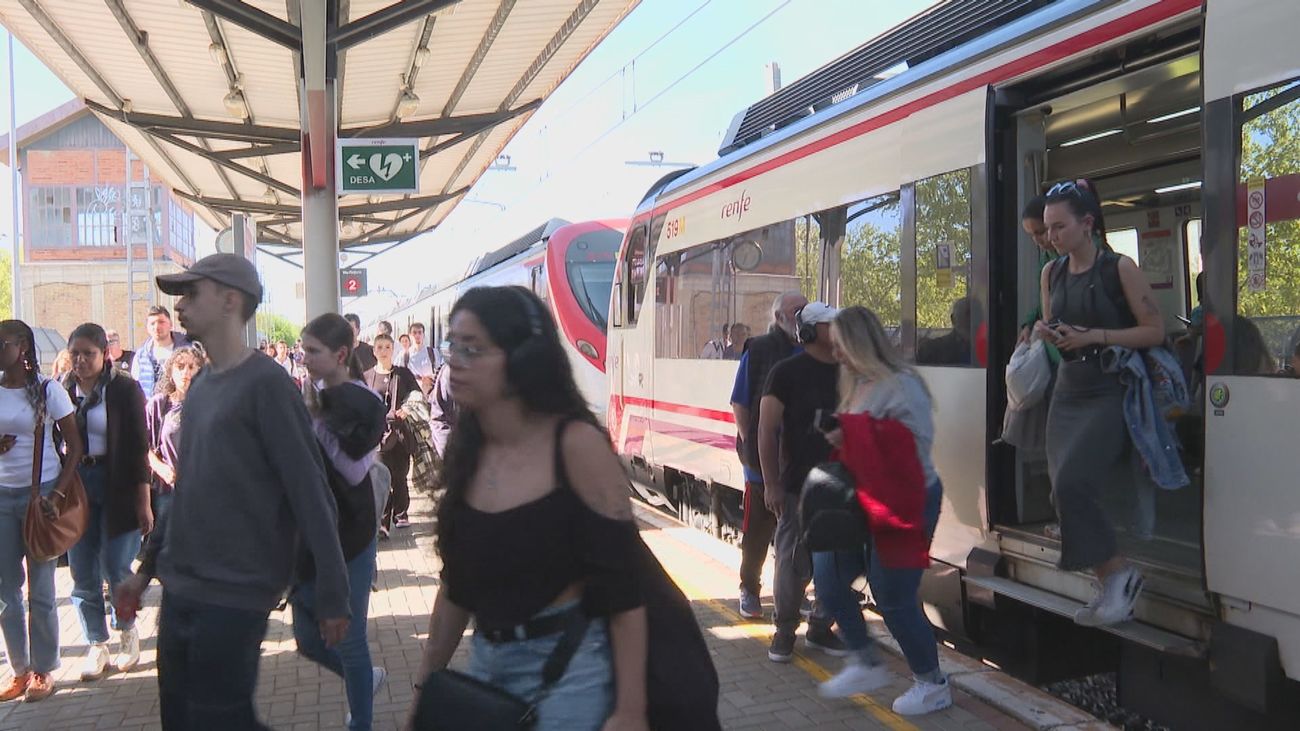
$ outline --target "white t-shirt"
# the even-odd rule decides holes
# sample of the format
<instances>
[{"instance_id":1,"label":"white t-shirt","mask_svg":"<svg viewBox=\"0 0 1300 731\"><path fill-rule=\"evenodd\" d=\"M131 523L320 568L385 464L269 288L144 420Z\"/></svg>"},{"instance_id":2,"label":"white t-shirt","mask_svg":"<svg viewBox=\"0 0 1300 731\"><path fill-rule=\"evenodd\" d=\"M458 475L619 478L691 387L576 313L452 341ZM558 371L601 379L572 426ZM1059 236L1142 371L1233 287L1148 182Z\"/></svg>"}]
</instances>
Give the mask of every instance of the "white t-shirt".
<instances>
[{"instance_id":1,"label":"white t-shirt","mask_svg":"<svg viewBox=\"0 0 1300 731\"><path fill-rule=\"evenodd\" d=\"M436 364L429 354L429 346L426 345L418 347L414 346L408 351L407 366L416 377L432 377L434 373L434 369Z\"/></svg>"},{"instance_id":2,"label":"white t-shirt","mask_svg":"<svg viewBox=\"0 0 1300 731\"><path fill-rule=\"evenodd\" d=\"M87 456L105 456L108 450L107 437L107 414L106 403L101 399L100 403L86 413L87 439L86 452ZM78 384L76 393L79 398L87 397Z\"/></svg>"},{"instance_id":3,"label":"white t-shirt","mask_svg":"<svg viewBox=\"0 0 1300 731\"><path fill-rule=\"evenodd\" d=\"M17 437L15 444L9 451L0 456L0 488L11 489L30 489L32 476L32 460L34 449L35 414L28 401L26 389L0 387L0 435L13 435ZM45 390L47 402L47 417L44 436L44 451L42 459L42 483L57 479L61 468L53 443L53 423L74 413L74 408L70 397L64 388L42 377L41 384Z\"/></svg>"}]
</instances>

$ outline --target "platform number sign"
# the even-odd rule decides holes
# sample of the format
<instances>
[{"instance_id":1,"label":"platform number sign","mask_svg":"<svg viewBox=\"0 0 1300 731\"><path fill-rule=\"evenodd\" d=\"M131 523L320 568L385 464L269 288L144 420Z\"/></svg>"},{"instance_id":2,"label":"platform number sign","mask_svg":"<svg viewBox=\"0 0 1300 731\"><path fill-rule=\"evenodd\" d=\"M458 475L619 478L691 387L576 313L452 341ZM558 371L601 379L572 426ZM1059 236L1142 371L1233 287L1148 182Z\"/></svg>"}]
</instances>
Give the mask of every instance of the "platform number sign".
<instances>
[{"instance_id":1,"label":"platform number sign","mask_svg":"<svg viewBox=\"0 0 1300 731\"><path fill-rule=\"evenodd\" d=\"M340 269L340 288L341 296L346 297L359 297L366 296L367 292L367 283L366 270L357 268Z\"/></svg>"},{"instance_id":2,"label":"platform number sign","mask_svg":"<svg viewBox=\"0 0 1300 731\"><path fill-rule=\"evenodd\" d=\"M420 151L418 139L396 138L355 138L338 140L336 157L338 194L357 193L418 193Z\"/></svg>"}]
</instances>

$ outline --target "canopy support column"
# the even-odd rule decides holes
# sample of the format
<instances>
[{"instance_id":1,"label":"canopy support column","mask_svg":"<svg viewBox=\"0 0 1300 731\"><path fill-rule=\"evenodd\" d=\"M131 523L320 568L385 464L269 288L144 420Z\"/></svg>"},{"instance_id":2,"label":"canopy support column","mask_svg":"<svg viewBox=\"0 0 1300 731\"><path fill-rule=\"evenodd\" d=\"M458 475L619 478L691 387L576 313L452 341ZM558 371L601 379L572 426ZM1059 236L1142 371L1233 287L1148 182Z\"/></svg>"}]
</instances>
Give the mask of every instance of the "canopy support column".
<instances>
[{"instance_id":1,"label":"canopy support column","mask_svg":"<svg viewBox=\"0 0 1300 731\"><path fill-rule=\"evenodd\" d=\"M340 311L339 272L339 216L335 177L335 148L338 126L336 96L336 79L328 77L327 70L337 65L328 63L327 54L332 52L326 43L327 13L324 3L302 3L301 9L302 47L301 62L300 115L303 182L302 189L303 259L306 314L308 321L322 314Z\"/></svg>"}]
</instances>

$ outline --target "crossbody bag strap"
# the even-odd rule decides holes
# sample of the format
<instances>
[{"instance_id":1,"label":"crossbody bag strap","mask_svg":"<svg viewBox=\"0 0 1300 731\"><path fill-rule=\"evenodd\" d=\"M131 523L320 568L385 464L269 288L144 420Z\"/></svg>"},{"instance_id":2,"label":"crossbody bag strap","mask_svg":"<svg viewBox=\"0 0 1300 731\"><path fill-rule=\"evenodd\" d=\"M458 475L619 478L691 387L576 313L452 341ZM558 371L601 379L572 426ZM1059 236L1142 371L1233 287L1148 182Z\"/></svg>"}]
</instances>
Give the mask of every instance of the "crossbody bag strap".
<instances>
[{"instance_id":1,"label":"crossbody bag strap","mask_svg":"<svg viewBox=\"0 0 1300 731\"><path fill-rule=\"evenodd\" d=\"M570 616L560 640L548 657L543 667L541 685L530 704L527 712L521 721L528 721L535 717L537 709L549 694L552 688L563 676L585 637L590 621L584 612L580 609L570 612Z\"/></svg>"},{"instance_id":2,"label":"crossbody bag strap","mask_svg":"<svg viewBox=\"0 0 1300 731\"><path fill-rule=\"evenodd\" d=\"M43 444L45 432L45 420L41 419L36 423L34 434L33 463L31 494L31 500L39 500L40 496L41 477L43 470ZM40 391L40 401L46 401L45 389L47 384L41 384Z\"/></svg>"}]
</instances>

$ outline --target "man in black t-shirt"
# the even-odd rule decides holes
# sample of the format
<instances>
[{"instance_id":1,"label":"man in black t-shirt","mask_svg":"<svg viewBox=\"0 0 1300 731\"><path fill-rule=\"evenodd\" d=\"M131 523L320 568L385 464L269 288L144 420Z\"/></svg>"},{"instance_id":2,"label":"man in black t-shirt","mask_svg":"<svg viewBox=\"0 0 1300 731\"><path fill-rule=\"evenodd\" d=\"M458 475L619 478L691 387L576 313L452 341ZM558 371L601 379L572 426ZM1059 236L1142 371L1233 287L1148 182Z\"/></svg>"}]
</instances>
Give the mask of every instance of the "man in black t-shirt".
<instances>
[{"instance_id":1,"label":"man in black t-shirt","mask_svg":"<svg viewBox=\"0 0 1300 731\"><path fill-rule=\"evenodd\" d=\"M830 324L839 311L819 301L806 305L797 315L799 338L805 351L777 363L768 376L760 406L758 437L766 507L779 517L775 537L776 557L774 590L776 630L768 654L773 662L790 662L800 619L799 611L812 576L811 559L801 539L798 514L799 494L810 469L827 459L833 449L816 426L817 411L834 412L838 403L837 386L838 370L830 342ZM830 629L831 619L818 602L809 618L806 644L838 656L844 654L844 645Z\"/></svg>"}]
</instances>

